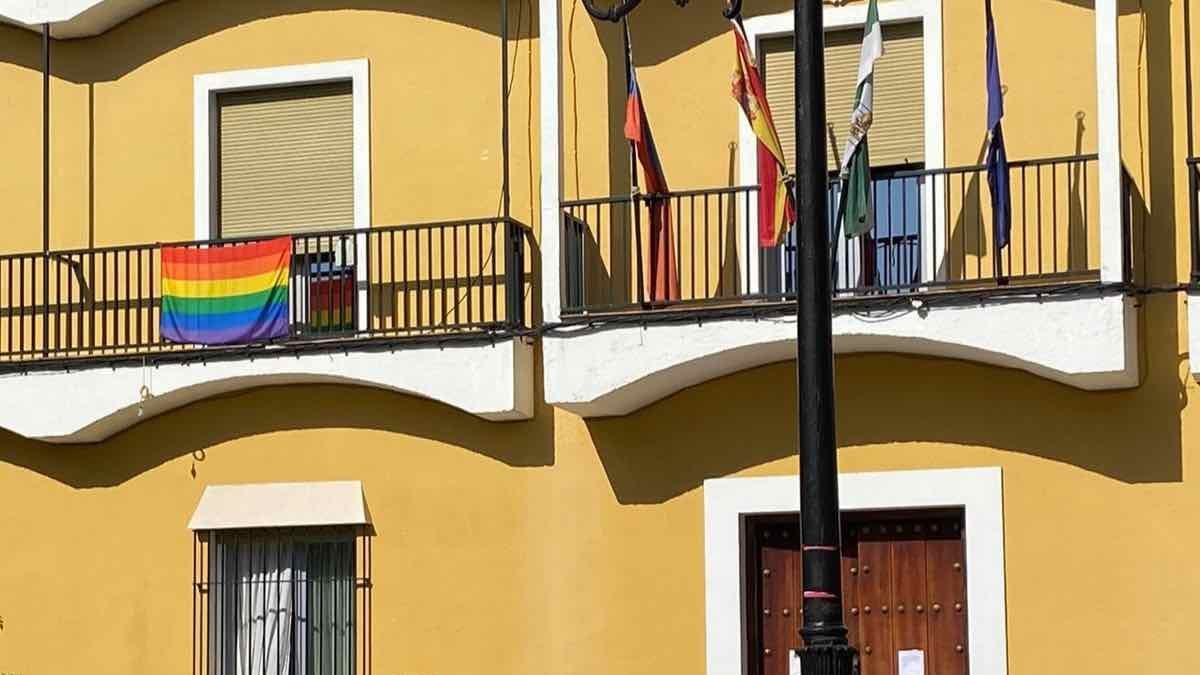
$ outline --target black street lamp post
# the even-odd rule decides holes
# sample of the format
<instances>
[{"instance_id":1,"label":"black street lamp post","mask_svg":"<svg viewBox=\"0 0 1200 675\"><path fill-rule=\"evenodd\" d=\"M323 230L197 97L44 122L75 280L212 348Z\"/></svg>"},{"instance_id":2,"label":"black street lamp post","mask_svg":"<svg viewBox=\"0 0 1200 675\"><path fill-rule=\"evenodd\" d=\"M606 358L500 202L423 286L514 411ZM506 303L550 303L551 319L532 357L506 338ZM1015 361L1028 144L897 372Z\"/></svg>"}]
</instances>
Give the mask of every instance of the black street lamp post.
<instances>
[{"instance_id":1,"label":"black street lamp post","mask_svg":"<svg viewBox=\"0 0 1200 675\"><path fill-rule=\"evenodd\" d=\"M842 603L840 537L832 339L832 296L830 266L830 238L827 223L828 191L825 98L823 4L821 0L794 0L795 147L796 259L798 403L803 599L800 658L803 675L851 675L857 672L857 651L848 643ZM607 7L598 6L595 0L584 0L585 7L597 20L618 21L639 6L641 0L620 0ZM725 0L724 16L731 19L740 18L742 0ZM690 0L674 0L681 7Z\"/></svg>"},{"instance_id":2,"label":"black street lamp post","mask_svg":"<svg viewBox=\"0 0 1200 675\"><path fill-rule=\"evenodd\" d=\"M795 158L797 210L796 237L797 350L803 609L801 664L803 675L849 675L857 670L857 652L848 644L842 604L840 538L832 337L832 306L829 233L826 225L828 193L825 98L823 9L821 0L794 0L795 77Z\"/></svg>"}]
</instances>

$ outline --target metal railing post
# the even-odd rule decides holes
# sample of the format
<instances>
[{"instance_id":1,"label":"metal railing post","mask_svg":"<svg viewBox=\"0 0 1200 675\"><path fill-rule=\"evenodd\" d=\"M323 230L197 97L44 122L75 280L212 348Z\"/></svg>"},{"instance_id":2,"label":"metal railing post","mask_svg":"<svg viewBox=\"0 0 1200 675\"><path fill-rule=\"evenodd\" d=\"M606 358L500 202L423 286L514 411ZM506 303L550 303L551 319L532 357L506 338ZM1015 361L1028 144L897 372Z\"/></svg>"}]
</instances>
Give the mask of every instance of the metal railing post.
<instances>
[{"instance_id":1,"label":"metal railing post","mask_svg":"<svg viewBox=\"0 0 1200 675\"><path fill-rule=\"evenodd\" d=\"M523 282L524 272L524 232L520 225L511 219L505 219L506 240L505 281L506 286L505 303L506 326L511 329L517 329L525 327Z\"/></svg>"},{"instance_id":2,"label":"metal railing post","mask_svg":"<svg viewBox=\"0 0 1200 675\"><path fill-rule=\"evenodd\" d=\"M637 305L647 305L646 297L644 267L644 258L642 242L642 234L640 212L641 194L635 194L630 201L633 224L633 234L635 242L637 277Z\"/></svg>"}]
</instances>

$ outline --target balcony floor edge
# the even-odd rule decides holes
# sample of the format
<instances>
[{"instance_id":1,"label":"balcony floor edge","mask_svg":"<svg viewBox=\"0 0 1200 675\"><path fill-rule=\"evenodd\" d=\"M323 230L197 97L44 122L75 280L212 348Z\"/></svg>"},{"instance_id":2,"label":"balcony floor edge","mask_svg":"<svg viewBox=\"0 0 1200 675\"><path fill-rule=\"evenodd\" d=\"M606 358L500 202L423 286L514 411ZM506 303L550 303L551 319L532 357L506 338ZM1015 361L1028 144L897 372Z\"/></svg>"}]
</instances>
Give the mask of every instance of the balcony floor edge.
<instances>
[{"instance_id":1,"label":"balcony floor edge","mask_svg":"<svg viewBox=\"0 0 1200 675\"><path fill-rule=\"evenodd\" d=\"M153 366L127 365L82 370L13 374L0 377L0 412L0 427L31 439L60 444L100 442L140 422L200 400L227 393L266 386L309 384L343 384L377 388L436 401L489 421L527 420L533 416L533 346L522 336L485 343L465 343L381 351L303 354L295 356L164 364ZM139 393L144 383L148 395L143 401Z\"/></svg>"},{"instance_id":2,"label":"balcony floor edge","mask_svg":"<svg viewBox=\"0 0 1200 675\"><path fill-rule=\"evenodd\" d=\"M1122 292L1053 298L1047 297L1008 301L842 313L834 319L835 353L897 353L956 359L1015 369L1083 390L1131 389L1139 384L1136 301ZM588 418L626 415L691 386L754 367L795 358L795 317L786 314L768 318L755 316L643 325L630 324L590 330L586 327L553 331L544 336L546 402Z\"/></svg>"}]
</instances>

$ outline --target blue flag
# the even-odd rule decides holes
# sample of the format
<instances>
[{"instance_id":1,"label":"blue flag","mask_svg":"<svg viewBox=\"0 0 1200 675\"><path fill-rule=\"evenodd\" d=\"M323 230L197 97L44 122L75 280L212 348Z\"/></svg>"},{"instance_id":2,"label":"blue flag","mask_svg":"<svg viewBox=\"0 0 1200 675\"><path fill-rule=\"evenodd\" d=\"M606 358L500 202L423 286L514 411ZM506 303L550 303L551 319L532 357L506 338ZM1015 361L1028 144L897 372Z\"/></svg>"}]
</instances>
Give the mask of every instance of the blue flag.
<instances>
[{"instance_id":1,"label":"blue flag","mask_svg":"<svg viewBox=\"0 0 1200 675\"><path fill-rule=\"evenodd\" d=\"M986 159L989 189L993 210L992 218L995 245L998 251L1009 245L1011 229L1011 196L1009 166L1002 128L1004 109L997 49L996 33L991 0L986 0L986 26L987 30L986 61L987 94L988 102L988 129L990 138Z\"/></svg>"}]
</instances>

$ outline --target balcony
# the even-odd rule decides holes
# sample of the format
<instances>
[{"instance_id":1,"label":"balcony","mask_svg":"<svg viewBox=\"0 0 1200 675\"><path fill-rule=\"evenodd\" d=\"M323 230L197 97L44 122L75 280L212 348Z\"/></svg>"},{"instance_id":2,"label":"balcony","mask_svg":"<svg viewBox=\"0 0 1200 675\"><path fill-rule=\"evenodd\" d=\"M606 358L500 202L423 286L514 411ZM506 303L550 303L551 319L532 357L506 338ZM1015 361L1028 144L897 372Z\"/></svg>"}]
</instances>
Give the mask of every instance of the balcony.
<instances>
[{"instance_id":1,"label":"balcony","mask_svg":"<svg viewBox=\"0 0 1200 675\"><path fill-rule=\"evenodd\" d=\"M835 349L839 353L890 351L957 358L1016 368L1087 390L1131 386L1136 382L1136 362L1130 349L1134 323L1124 292L1132 277L1130 197L1127 180L1121 202L1117 280L1107 280L1096 155L1082 155L1011 163L1012 213L1010 245L997 251L985 166L875 172L873 196L876 225L872 233L850 241L832 232L841 184L831 181L827 227L831 227ZM562 202L561 321L546 334L547 374L547 392L552 402L589 416L623 414L692 384L749 367L794 357L794 240L769 249L757 246L757 188L742 186L652 195L620 196ZM679 284L677 299L653 298L646 290L649 206L667 203Z\"/></svg>"},{"instance_id":2,"label":"balcony","mask_svg":"<svg viewBox=\"0 0 1200 675\"><path fill-rule=\"evenodd\" d=\"M532 353L526 338L530 330L530 228L512 219L492 218L294 235L288 294L288 335L260 343L217 346L173 343L162 336L162 251L168 244L117 246L0 256L0 400L27 405L7 405L0 425L27 436L58 442L97 441L139 420L211 395L250 387L305 382L338 382L377 387L434 399L490 420L528 418L532 407ZM218 240L176 243L187 248L237 247L252 240ZM32 398L46 405L28 405Z\"/></svg>"},{"instance_id":3,"label":"balcony","mask_svg":"<svg viewBox=\"0 0 1200 675\"><path fill-rule=\"evenodd\" d=\"M1092 196L1095 155L1011 163L1014 198L1011 248L995 253L990 206L980 192L986 188L986 166L877 173L873 186L877 228L861 242L839 237L831 254L835 303L869 306L889 303L896 298L969 291L996 295L1008 291L1026 293L1032 288L1054 288L1096 285L1100 278L1099 246L1092 223L1097 206ZM563 235L566 263L563 317L675 311L702 308L755 307L793 301L794 246L792 237L781 247L758 250L753 231L757 185L649 195L638 195L563 202ZM680 300L652 301L643 283L649 205L663 199L670 210L680 281ZM840 182L833 180L828 194L830 228L840 195ZM749 241L750 258L743 254Z\"/></svg>"}]
</instances>

